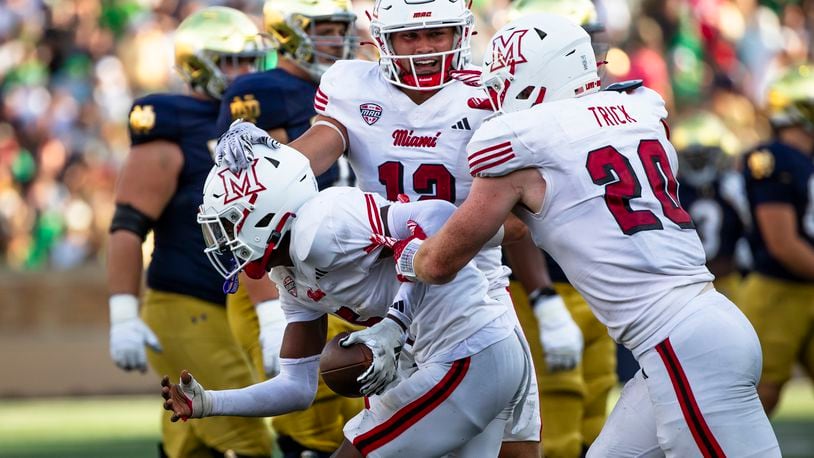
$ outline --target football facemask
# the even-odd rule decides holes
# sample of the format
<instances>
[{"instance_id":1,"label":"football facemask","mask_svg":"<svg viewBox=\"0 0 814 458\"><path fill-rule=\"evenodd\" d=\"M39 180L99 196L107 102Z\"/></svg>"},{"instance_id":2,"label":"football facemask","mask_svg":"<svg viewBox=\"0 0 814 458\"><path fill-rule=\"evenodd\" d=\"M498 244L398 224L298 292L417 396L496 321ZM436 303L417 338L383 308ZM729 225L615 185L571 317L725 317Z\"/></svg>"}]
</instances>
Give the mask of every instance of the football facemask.
<instances>
[{"instance_id":1,"label":"football facemask","mask_svg":"<svg viewBox=\"0 0 814 458\"><path fill-rule=\"evenodd\" d=\"M380 54L379 64L385 79L397 86L408 89L430 91L442 88L452 83L454 79L450 77L450 70L463 70L471 60L471 39L473 31L474 17L463 0L431 0L418 2L413 0L377 0L373 9L370 31ZM392 35L397 32L405 32L446 27L453 27L454 31L451 49L430 53L405 55L397 54L392 43ZM440 59L440 71L430 74L418 74L417 64Z\"/></svg>"},{"instance_id":2,"label":"football facemask","mask_svg":"<svg viewBox=\"0 0 814 458\"><path fill-rule=\"evenodd\" d=\"M356 17L349 0L270 0L264 5L264 19L265 29L279 46L280 52L306 71L314 81L318 81L327 69L337 60L352 59L358 47L358 37L355 26ZM345 24L345 35L320 35L317 25L326 22ZM334 53L324 52L323 49L335 49Z\"/></svg>"}]
</instances>

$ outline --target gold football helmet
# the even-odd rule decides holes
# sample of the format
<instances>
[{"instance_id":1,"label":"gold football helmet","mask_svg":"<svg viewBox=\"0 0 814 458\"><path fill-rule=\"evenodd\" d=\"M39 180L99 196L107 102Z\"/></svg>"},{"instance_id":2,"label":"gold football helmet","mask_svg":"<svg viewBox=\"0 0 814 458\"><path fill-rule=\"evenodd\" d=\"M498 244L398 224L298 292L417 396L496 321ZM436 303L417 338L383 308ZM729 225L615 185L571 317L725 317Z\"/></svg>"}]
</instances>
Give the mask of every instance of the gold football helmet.
<instances>
[{"instance_id":1,"label":"gold football helmet","mask_svg":"<svg viewBox=\"0 0 814 458\"><path fill-rule=\"evenodd\" d=\"M590 35L596 58L597 63L604 62L609 46L608 40L605 34L605 26L599 21L597 9L591 0L519 0L511 3L508 17L510 21L529 14L540 13L556 14L567 17L577 24L581 25L586 32Z\"/></svg>"},{"instance_id":2,"label":"gold football helmet","mask_svg":"<svg viewBox=\"0 0 814 458\"><path fill-rule=\"evenodd\" d=\"M242 59L252 59L255 70L261 69L267 52L272 49L271 42L262 38L257 27L249 17L236 9L216 6L202 9L188 16L179 26L175 35L175 66L182 79L194 90L203 92L215 98L220 98L229 83L229 79L221 67L226 64L237 65Z\"/></svg>"},{"instance_id":3,"label":"gold football helmet","mask_svg":"<svg viewBox=\"0 0 814 458\"><path fill-rule=\"evenodd\" d=\"M784 73L770 85L767 97L767 105L770 120L774 128L800 125L810 132L814 133L814 65L806 64L791 68Z\"/></svg>"},{"instance_id":4,"label":"gold football helmet","mask_svg":"<svg viewBox=\"0 0 814 458\"><path fill-rule=\"evenodd\" d=\"M680 178L689 184L697 187L712 183L724 167L729 163L728 159L740 153L741 144L738 139L717 116L709 112L700 112L679 121L671 131L670 141L678 152Z\"/></svg>"},{"instance_id":5,"label":"gold football helmet","mask_svg":"<svg viewBox=\"0 0 814 458\"><path fill-rule=\"evenodd\" d=\"M337 60L353 58L358 42L355 27L356 16L353 12L350 0L272 0L266 2L264 8L264 29L278 44L280 53L293 61L300 67L308 72L315 81L319 81L323 73ZM347 24L342 38L317 34L316 25L321 22L335 22ZM325 52L323 48L336 48L336 53Z\"/></svg>"},{"instance_id":6,"label":"gold football helmet","mask_svg":"<svg viewBox=\"0 0 814 458\"><path fill-rule=\"evenodd\" d=\"M561 15L567 17L584 28L589 34L595 31L604 30L604 26L598 21L598 14L596 8L591 0L520 0L512 3L509 15L510 20L518 19L521 16L534 13L548 13Z\"/></svg>"}]
</instances>

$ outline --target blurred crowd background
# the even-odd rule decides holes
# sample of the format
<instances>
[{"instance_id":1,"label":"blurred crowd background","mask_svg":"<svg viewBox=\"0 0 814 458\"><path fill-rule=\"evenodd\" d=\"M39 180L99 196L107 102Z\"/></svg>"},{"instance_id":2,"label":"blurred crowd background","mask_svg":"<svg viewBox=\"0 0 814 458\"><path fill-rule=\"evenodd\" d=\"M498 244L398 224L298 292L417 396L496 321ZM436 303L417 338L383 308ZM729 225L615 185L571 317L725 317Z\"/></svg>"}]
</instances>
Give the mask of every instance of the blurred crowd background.
<instances>
[{"instance_id":1,"label":"blurred crowd background","mask_svg":"<svg viewBox=\"0 0 814 458\"><path fill-rule=\"evenodd\" d=\"M0 0L0 270L57 270L104 262L104 238L112 212L116 172L128 152L127 115L133 99L150 92L183 89L172 68L172 32L183 17L202 6L217 4L236 7L260 19L263 1L113 0ZM606 25L608 50L605 82L639 78L666 98L672 119L703 108L716 112L747 148L770 132L761 112L765 86L782 68L811 58L814 0L597 0L600 21ZM506 21L509 0L475 0L473 7L478 17L474 59L479 64L483 46L494 30ZM367 27L364 11L372 6L370 1L354 1L362 30Z\"/></svg>"}]
</instances>

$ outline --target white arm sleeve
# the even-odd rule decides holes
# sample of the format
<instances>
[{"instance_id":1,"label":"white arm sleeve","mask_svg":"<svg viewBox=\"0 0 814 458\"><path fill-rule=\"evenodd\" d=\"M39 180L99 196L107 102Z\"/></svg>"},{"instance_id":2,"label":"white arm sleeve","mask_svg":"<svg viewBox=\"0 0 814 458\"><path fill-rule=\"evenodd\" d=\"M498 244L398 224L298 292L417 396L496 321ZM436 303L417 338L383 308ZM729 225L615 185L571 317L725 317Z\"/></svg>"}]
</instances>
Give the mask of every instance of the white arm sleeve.
<instances>
[{"instance_id":1,"label":"white arm sleeve","mask_svg":"<svg viewBox=\"0 0 814 458\"><path fill-rule=\"evenodd\" d=\"M316 395L318 379L319 354L306 358L292 359L280 358L281 370L280 374L269 380L240 389L215 391L208 391L212 398L212 415L231 416L261 417L274 416L308 408L312 403Z\"/></svg>"},{"instance_id":2,"label":"white arm sleeve","mask_svg":"<svg viewBox=\"0 0 814 458\"><path fill-rule=\"evenodd\" d=\"M425 200L391 205L388 214L388 227L393 238L398 239L405 239L411 236L407 224L410 220L415 221L425 232L429 237L438 232L456 209L453 204L442 200Z\"/></svg>"},{"instance_id":3,"label":"white arm sleeve","mask_svg":"<svg viewBox=\"0 0 814 458\"><path fill-rule=\"evenodd\" d=\"M392 238L399 239L404 239L410 236L407 222L411 220L416 222L429 237L438 232L458 207L448 202L440 200L428 200L391 205L388 215L388 227ZM504 229L502 225L497 233L485 244L483 248L489 248L501 246L504 235Z\"/></svg>"}]
</instances>

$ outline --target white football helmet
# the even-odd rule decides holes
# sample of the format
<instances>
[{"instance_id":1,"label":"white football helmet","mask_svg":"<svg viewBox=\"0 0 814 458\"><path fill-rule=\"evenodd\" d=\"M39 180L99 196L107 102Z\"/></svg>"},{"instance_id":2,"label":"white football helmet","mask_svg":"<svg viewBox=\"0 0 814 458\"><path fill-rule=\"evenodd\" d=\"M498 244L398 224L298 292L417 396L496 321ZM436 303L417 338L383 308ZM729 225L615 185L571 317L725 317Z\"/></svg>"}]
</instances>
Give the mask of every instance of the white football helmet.
<instances>
[{"instance_id":1,"label":"white football helmet","mask_svg":"<svg viewBox=\"0 0 814 458\"><path fill-rule=\"evenodd\" d=\"M249 167L236 173L231 172L227 166L216 166L211 169L204 186L203 201L196 221L201 225L206 246L204 251L212 264L228 281L243 269L252 278L259 278L266 274L269 257L289 230L300 206L318 193L317 183L308 159L293 148L275 143L272 148L263 144L252 145L254 159Z\"/></svg>"},{"instance_id":2,"label":"white football helmet","mask_svg":"<svg viewBox=\"0 0 814 458\"><path fill-rule=\"evenodd\" d=\"M537 13L520 18L505 25L492 37L483 60L481 83L487 91L494 111L513 112L530 108L536 104L585 95L600 90L600 84L595 56L588 33L580 26L563 16L546 13Z\"/></svg>"},{"instance_id":3,"label":"white football helmet","mask_svg":"<svg viewBox=\"0 0 814 458\"><path fill-rule=\"evenodd\" d=\"M386 79L395 85L409 89L428 90L440 89L454 81L450 76L450 70L463 70L470 61L471 55L471 40L474 22L474 16L467 6L465 0L376 0L371 19L370 32L380 52L380 67ZM453 26L456 30L452 49L448 51L416 55L397 55L392 47L391 34L397 32ZM419 60L441 58L441 72L430 75L417 75L415 62ZM409 62L409 68L405 68L400 64L400 60Z\"/></svg>"}]
</instances>

